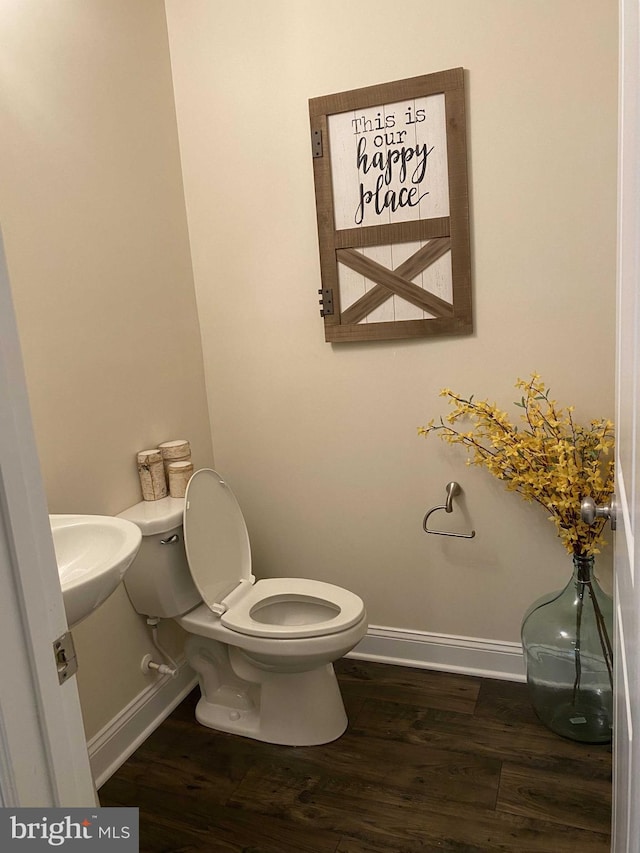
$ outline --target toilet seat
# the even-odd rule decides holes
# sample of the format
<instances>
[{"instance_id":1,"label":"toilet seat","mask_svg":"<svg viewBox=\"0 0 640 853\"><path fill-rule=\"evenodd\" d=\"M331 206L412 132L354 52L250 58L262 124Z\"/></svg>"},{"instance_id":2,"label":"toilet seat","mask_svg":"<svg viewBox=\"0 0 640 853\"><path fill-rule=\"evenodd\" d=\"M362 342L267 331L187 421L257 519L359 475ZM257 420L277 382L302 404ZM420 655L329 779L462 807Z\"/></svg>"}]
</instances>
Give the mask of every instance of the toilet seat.
<instances>
[{"instance_id":1,"label":"toilet seat","mask_svg":"<svg viewBox=\"0 0 640 853\"><path fill-rule=\"evenodd\" d=\"M261 579L243 593L221 616L221 621L224 626L234 631L252 636L279 639L313 637L345 631L362 620L365 612L363 601L353 593L333 584L300 578Z\"/></svg>"},{"instance_id":2,"label":"toilet seat","mask_svg":"<svg viewBox=\"0 0 640 853\"><path fill-rule=\"evenodd\" d=\"M190 571L195 585L208 608L220 616L221 623L230 630L250 636L278 639L314 637L345 631L363 619L365 613L364 604L358 596L338 586L308 579L292 578L267 579L256 582L251 572L251 557L248 533L242 512L232 491L219 474L213 469L202 469L194 473L186 490L184 518L184 541Z\"/></svg>"}]
</instances>

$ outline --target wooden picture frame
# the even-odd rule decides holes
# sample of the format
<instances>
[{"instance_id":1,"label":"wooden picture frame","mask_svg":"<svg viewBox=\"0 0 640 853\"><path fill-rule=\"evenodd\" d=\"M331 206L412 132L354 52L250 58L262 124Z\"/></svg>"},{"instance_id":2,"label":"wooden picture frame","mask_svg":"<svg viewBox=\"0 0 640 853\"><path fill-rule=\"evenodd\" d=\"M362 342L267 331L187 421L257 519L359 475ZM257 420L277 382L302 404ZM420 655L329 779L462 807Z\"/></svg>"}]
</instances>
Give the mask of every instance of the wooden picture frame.
<instances>
[{"instance_id":1,"label":"wooden picture frame","mask_svg":"<svg viewBox=\"0 0 640 853\"><path fill-rule=\"evenodd\" d=\"M311 99L309 103L322 285L320 302L327 342L380 340L439 335L461 335L473 332L471 292L469 216L464 85L463 68L456 69Z\"/></svg>"}]
</instances>

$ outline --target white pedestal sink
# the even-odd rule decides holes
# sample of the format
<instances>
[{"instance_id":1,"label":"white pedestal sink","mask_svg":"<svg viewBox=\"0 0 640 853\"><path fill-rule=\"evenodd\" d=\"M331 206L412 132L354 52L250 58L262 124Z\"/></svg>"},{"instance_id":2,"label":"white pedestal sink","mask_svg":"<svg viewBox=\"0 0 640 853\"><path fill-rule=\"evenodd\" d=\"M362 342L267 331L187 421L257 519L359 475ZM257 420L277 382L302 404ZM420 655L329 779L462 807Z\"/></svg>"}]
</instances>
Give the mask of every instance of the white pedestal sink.
<instances>
[{"instance_id":1,"label":"white pedestal sink","mask_svg":"<svg viewBox=\"0 0 640 853\"><path fill-rule=\"evenodd\" d=\"M107 516L54 514L49 515L68 625L72 627L91 613L114 592L138 552L142 539L141 530L134 524L124 519Z\"/></svg>"}]
</instances>

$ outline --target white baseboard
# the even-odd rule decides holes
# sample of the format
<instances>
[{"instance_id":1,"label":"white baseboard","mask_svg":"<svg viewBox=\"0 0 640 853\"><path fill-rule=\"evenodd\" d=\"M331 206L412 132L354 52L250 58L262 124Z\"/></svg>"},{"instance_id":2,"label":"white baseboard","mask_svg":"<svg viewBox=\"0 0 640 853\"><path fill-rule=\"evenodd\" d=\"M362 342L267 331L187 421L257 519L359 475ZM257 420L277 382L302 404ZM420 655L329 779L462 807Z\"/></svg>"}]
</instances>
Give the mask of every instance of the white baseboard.
<instances>
[{"instance_id":1,"label":"white baseboard","mask_svg":"<svg viewBox=\"0 0 640 853\"><path fill-rule=\"evenodd\" d=\"M445 635L409 630L401 630L380 626L369 626L368 633L347 657L398 665L460 673L476 676L516 681L525 681L524 661L522 648L519 643L487 640L469 637Z\"/></svg>"},{"instance_id":2,"label":"white baseboard","mask_svg":"<svg viewBox=\"0 0 640 853\"><path fill-rule=\"evenodd\" d=\"M181 663L176 677L165 676L157 678L99 732L87 744L92 772L96 788L100 788L188 694L197 683L197 677L186 661Z\"/></svg>"},{"instance_id":3,"label":"white baseboard","mask_svg":"<svg viewBox=\"0 0 640 853\"><path fill-rule=\"evenodd\" d=\"M461 673L470 675L516 681L525 681L522 649L521 644L374 626L369 626L368 633L348 657L391 664ZM88 742L88 748L93 776L97 788L101 787L197 684L197 677L185 661L181 664L176 678L165 676L154 681Z\"/></svg>"}]
</instances>

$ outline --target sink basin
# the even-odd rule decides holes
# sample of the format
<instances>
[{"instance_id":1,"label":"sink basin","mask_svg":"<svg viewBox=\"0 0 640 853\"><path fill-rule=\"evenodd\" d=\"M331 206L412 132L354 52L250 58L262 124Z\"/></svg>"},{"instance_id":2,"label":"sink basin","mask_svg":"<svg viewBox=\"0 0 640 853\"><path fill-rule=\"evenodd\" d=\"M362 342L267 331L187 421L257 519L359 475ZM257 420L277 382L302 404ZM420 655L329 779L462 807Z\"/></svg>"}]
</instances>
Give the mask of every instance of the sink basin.
<instances>
[{"instance_id":1,"label":"sink basin","mask_svg":"<svg viewBox=\"0 0 640 853\"><path fill-rule=\"evenodd\" d=\"M75 625L91 613L114 592L138 552L142 538L140 529L134 524L124 519L97 515L73 515L59 514L49 516L66 614L69 627Z\"/></svg>"}]
</instances>

